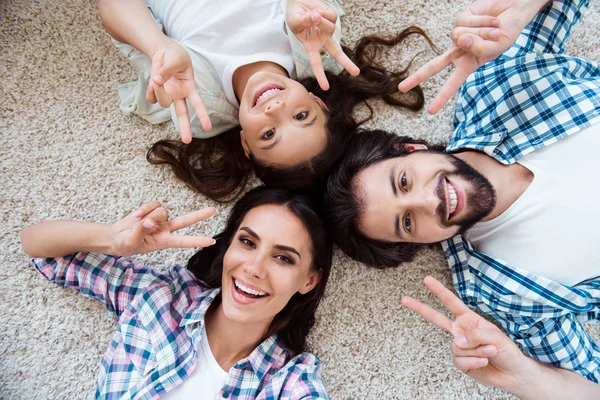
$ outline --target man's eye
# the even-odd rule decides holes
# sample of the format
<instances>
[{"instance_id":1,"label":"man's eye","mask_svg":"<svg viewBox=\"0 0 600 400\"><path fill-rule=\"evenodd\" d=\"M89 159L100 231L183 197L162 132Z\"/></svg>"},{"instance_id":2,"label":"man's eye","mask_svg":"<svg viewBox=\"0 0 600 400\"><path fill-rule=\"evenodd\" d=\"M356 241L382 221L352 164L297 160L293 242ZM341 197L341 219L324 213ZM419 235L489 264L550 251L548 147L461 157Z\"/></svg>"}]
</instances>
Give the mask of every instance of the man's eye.
<instances>
[{"instance_id":1,"label":"man's eye","mask_svg":"<svg viewBox=\"0 0 600 400\"><path fill-rule=\"evenodd\" d=\"M404 221L403 222L405 230L410 233L411 232L412 224L411 219L409 214L408 214L404 217Z\"/></svg>"},{"instance_id":2,"label":"man's eye","mask_svg":"<svg viewBox=\"0 0 600 400\"><path fill-rule=\"evenodd\" d=\"M274 129L270 129L264 133L261 138L261 140L269 140L273 138L275 134L275 130Z\"/></svg>"},{"instance_id":3,"label":"man's eye","mask_svg":"<svg viewBox=\"0 0 600 400\"><path fill-rule=\"evenodd\" d=\"M309 113L308 111L304 111L299 113L294 116L294 119L301 121L307 119L309 115Z\"/></svg>"},{"instance_id":4,"label":"man's eye","mask_svg":"<svg viewBox=\"0 0 600 400\"><path fill-rule=\"evenodd\" d=\"M401 176L400 182L401 186L404 191L407 191L407 179L405 174L403 173Z\"/></svg>"}]
</instances>

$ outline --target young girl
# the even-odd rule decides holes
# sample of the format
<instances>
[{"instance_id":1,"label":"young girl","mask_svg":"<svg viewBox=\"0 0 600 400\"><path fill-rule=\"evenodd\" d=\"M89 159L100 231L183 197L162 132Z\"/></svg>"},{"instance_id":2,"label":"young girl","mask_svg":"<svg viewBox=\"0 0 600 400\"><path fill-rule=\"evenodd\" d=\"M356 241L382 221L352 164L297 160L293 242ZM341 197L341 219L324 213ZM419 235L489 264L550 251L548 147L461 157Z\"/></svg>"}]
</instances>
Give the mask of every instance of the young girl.
<instances>
[{"instance_id":1,"label":"young girl","mask_svg":"<svg viewBox=\"0 0 600 400\"><path fill-rule=\"evenodd\" d=\"M314 355L305 352L305 339L314 323L315 311L324 292L331 266L332 247L321 222L308 201L285 190L261 187L250 191L233 207L224 231L213 239L204 237L174 236L172 232L205 219L214 213L214 209L206 209L171 220L158 202L149 203L112 225L58 221L48 221L27 227L20 233L24 251L35 257L58 257L32 260L33 265L48 279L63 287L72 287L84 295L102 301L118 321L117 330L102 361L97 385L96 398L136 398L155 399L163 396L174 399L255 398L328 398L320 373L320 362ZM194 247L210 246L199 251L188 261L187 268L177 265L164 274L116 255L133 255L171 247Z\"/></svg>"},{"instance_id":2,"label":"young girl","mask_svg":"<svg viewBox=\"0 0 600 400\"><path fill-rule=\"evenodd\" d=\"M367 37L357 44L355 53L340 47L341 30L339 20L343 12L335 0L264 0L260 1L242 0L226 3L205 1L99 0L100 13L107 31L116 40L116 44L140 70L138 81L120 86L121 108L128 113L135 113L155 124L173 119L180 129L183 141L160 141L149 150L147 159L153 164L169 164L178 177L200 192L216 200L228 200L241 193L252 170L266 184L294 189L307 189L326 176L330 167L343 152L348 135L355 132L360 124L352 116L353 106L371 97L381 95L387 103L419 110L424 103L420 87L407 96L397 93L394 99L389 94L394 92L404 73L392 73L371 64L372 50L379 45L392 46L411 34L424 34L419 28L410 27L390 41Z\"/></svg>"}]
</instances>

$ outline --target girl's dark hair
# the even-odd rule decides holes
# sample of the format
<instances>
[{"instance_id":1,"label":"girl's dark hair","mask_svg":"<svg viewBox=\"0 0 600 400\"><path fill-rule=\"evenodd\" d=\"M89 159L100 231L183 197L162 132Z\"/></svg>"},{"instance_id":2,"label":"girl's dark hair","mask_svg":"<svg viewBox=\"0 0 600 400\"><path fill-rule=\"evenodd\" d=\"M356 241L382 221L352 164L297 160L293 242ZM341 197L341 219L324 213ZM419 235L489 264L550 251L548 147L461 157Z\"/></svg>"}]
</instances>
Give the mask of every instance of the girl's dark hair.
<instances>
[{"instance_id":1,"label":"girl's dark hair","mask_svg":"<svg viewBox=\"0 0 600 400\"><path fill-rule=\"evenodd\" d=\"M433 48L433 44L424 31L417 27L409 27L390 40L372 36L361 38L353 51L343 45L343 50L362 71L357 78L344 71L338 75L326 73L331 88L324 92L313 77L301 81L305 88L322 99L329 108L327 126L328 143L323 151L308 161L290 168L279 168L261 163L252 157L248 160L243 151L239 135L241 128L238 126L212 138L204 139L193 138L191 143L187 145L175 140L162 140L154 144L147 153L147 160L153 164L167 164L172 168L176 176L196 191L222 203L231 200L242 194L252 170L266 185L300 191L308 191L317 185L323 184L332 166L342 156L350 135L357 132L358 127L372 117L373 112L369 104L370 115L362 121L356 121L353 116L354 106L378 95L389 104L414 110L420 110L424 104L424 96L421 88L417 86L406 94L399 92L397 86L406 76L406 70L391 72L373 62L381 47L391 47L402 42L408 36L416 34L424 37Z\"/></svg>"},{"instance_id":2,"label":"girl's dark hair","mask_svg":"<svg viewBox=\"0 0 600 400\"><path fill-rule=\"evenodd\" d=\"M212 288L221 287L222 283L223 259L225 254L246 214L251 210L259 206L268 204L279 205L290 211L301 221L311 240L312 260L311 268L316 271L321 271L321 278L315 287L309 292L303 295L299 293L294 294L285 307L275 316L264 338L276 333L282 342L295 354L302 353L305 349L306 337L315 322L315 312L324 293L330 272L332 261L332 243L321 220L314 209L308 197L296 194L284 189L268 188L263 186L251 190L235 204L229 215L225 230L216 236L216 244L201 250L194 255L188 262L187 268L194 273L197 278Z\"/></svg>"},{"instance_id":3,"label":"girl's dark hair","mask_svg":"<svg viewBox=\"0 0 600 400\"><path fill-rule=\"evenodd\" d=\"M366 131L353 137L348 146L346 153L329 177L324 194L324 205L327 224L334 241L342 251L352 258L368 265L380 268L393 267L412 259L421 245L412 243L399 243L375 240L367 237L360 232L359 225L359 219L364 210L364 203L361 193L356 186L356 175L371 165L387 159L409 155L404 146L406 143L425 144L433 151L443 151L443 146L430 144L425 141L411 138L406 136L397 136L382 130Z\"/></svg>"}]
</instances>

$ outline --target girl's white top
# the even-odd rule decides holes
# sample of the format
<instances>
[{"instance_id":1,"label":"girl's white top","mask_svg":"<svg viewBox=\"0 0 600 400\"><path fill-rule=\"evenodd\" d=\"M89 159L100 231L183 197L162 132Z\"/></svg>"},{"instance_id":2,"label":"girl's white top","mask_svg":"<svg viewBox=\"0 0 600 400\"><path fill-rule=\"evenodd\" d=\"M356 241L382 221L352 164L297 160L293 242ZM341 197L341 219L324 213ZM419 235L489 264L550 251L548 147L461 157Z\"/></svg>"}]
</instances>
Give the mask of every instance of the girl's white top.
<instances>
[{"instance_id":1,"label":"girl's white top","mask_svg":"<svg viewBox=\"0 0 600 400\"><path fill-rule=\"evenodd\" d=\"M211 74L220 85L229 103L236 107L240 107L232 88L232 75L238 67L260 61L270 61L278 64L287 70L290 77L295 76L291 45L285 30L285 12L286 2L282 0L242 0L228 1L226 7L220 0L170 0L145 0L162 23L166 34L202 57Z\"/></svg>"}]
</instances>

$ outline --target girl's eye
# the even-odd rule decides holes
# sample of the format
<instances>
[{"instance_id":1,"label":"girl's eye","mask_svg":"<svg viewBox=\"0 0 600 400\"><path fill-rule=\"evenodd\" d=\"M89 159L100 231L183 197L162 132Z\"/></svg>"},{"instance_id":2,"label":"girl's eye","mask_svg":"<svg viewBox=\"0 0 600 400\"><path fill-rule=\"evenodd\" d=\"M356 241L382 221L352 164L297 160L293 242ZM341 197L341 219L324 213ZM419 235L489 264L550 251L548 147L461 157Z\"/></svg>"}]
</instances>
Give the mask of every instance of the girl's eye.
<instances>
[{"instance_id":1,"label":"girl's eye","mask_svg":"<svg viewBox=\"0 0 600 400\"><path fill-rule=\"evenodd\" d=\"M301 121L307 119L309 115L309 113L308 111L304 111L299 113L294 116L294 119Z\"/></svg>"},{"instance_id":2,"label":"girl's eye","mask_svg":"<svg viewBox=\"0 0 600 400\"><path fill-rule=\"evenodd\" d=\"M255 248L255 245L250 239L243 237L239 239L242 244L246 246L251 248Z\"/></svg>"},{"instance_id":3,"label":"girl's eye","mask_svg":"<svg viewBox=\"0 0 600 400\"><path fill-rule=\"evenodd\" d=\"M288 264L294 264L294 262L288 257L284 255L277 255L276 258L281 261Z\"/></svg>"},{"instance_id":4,"label":"girl's eye","mask_svg":"<svg viewBox=\"0 0 600 400\"><path fill-rule=\"evenodd\" d=\"M410 233L411 232L412 224L410 216L410 214L408 214L404 217L404 221L403 222L405 230Z\"/></svg>"},{"instance_id":5,"label":"girl's eye","mask_svg":"<svg viewBox=\"0 0 600 400\"><path fill-rule=\"evenodd\" d=\"M407 190L407 179L405 174L404 173L401 175L400 182L401 186L404 191L406 192Z\"/></svg>"},{"instance_id":6,"label":"girl's eye","mask_svg":"<svg viewBox=\"0 0 600 400\"><path fill-rule=\"evenodd\" d=\"M274 129L270 129L264 133L261 138L263 140L269 140L273 138L275 134L275 130Z\"/></svg>"}]
</instances>

